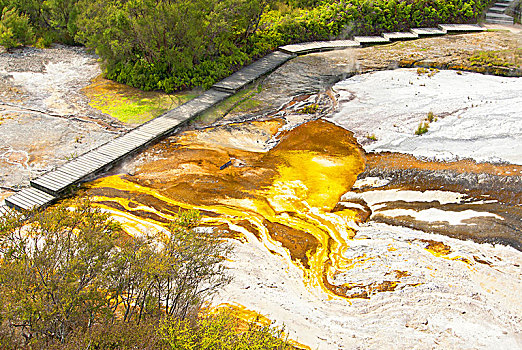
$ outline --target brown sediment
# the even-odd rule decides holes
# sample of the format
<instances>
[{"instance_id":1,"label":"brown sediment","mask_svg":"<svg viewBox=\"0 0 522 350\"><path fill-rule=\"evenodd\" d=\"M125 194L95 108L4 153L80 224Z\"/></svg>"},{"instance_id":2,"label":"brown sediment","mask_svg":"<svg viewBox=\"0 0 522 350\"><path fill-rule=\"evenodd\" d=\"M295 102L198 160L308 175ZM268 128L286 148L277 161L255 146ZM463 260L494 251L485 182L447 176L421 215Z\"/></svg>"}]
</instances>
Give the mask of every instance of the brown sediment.
<instances>
[{"instance_id":1,"label":"brown sediment","mask_svg":"<svg viewBox=\"0 0 522 350\"><path fill-rule=\"evenodd\" d=\"M448 255L452 252L451 247L441 242L432 240L420 240L421 242L426 243L425 249L429 251L436 256Z\"/></svg>"},{"instance_id":2,"label":"brown sediment","mask_svg":"<svg viewBox=\"0 0 522 350\"><path fill-rule=\"evenodd\" d=\"M350 299L370 299L371 296L377 293L384 292L394 291L398 287L399 283L398 281L383 281L379 283L375 282L367 285L359 284L351 284L335 285L329 282L326 276L324 276L323 282L327 288L335 294L339 296L344 297Z\"/></svg>"},{"instance_id":3,"label":"brown sediment","mask_svg":"<svg viewBox=\"0 0 522 350\"><path fill-rule=\"evenodd\" d=\"M441 204L436 201L424 202L387 201L380 204L379 209L372 214L372 220L398 226L402 226L462 239L471 239L479 243L508 244L521 251L522 245L520 222L522 215L522 166L510 164L477 163L471 160L463 160L448 162L439 162L416 158L410 155L396 153L384 152L367 154L366 170L359 176L362 178L374 176L387 179L388 183L378 189L364 188L356 191L362 192L394 189L420 191L437 190L457 192L466 196L458 203ZM418 212L432 208L447 211L449 216L453 212L460 212L468 210L477 212L477 217L468 219L457 225L451 225L447 222L430 222L418 220L408 215L390 217L386 215L386 210L401 209L413 210ZM495 214L480 217L480 212Z\"/></svg>"},{"instance_id":4,"label":"brown sediment","mask_svg":"<svg viewBox=\"0 0 522 350\"><path fill-rule=\"evenodd\" d=\"M366 222L371 217L372 213L371 209L363 199L357 199L355 198L350 200L350 204L357 204L363 208L354 207L347 204L341 202L337 203L335 207L333 208L332 212L340 212L346 210L356 213L355 221L358 223L362 223Z\"/></svg>"},{"instance_id":5,"label":"brown sediment","mask_svg":"<svg viewBox=\"0 0 522 350\"><path fill-rule=\"evenodd\" d=\"M157 214L142 210L131 210L126 208L118 202L110 201L97 201L96 203L103 206L123 212L125 212L144 219L148 219L153 220L157 222L166 224L170 221Z\"/></svg>"},{"instance_id":6,"label":"brown sediment","mask_svg":"<svg viewBox=\"0 0 522 350\"><path fill-rule=\"evenodd\" d=\"M233 223L245 229L249 232L253 234L259 240L263 239L262 238L261 234L258 228L251 223L250 221L246 220L240 220L236 222Z\"/></svg>"},{"instance_id":7,"label":"brown sediment","mask_svg":"<svg viewBox=\"0 0 522 350\"><path fill-rule=\"evenodd\" d=\"M306 269L310 268L307 255L315 255L319 243L314 236L306 232L284 225L266 220L263 223L267 228L270 235L273 239L281 243L283 247L289 250L291 257L293 261L299 261Z\"/></svg>"},{"instance_id":8,"label":"brown sediment","mask_svg":"<svg viewBox=\"0 0 522 350\"><path fill-rule=\"evenodd\" d=\"M463 160L444 162L437 162L419 159L411 155L399 153L387 152L382 152L378 153L366 153L367 167L374 168L379 168L391 170L394 169L410 169L436 171L450 171L458 173L463 173L486 174L501 176L511 176L522 175L522 166L518 165L504 164L478 163L472 160Z\"/></svg>"},{"instance_id":9,"label":"brown sediment","mask_svg":"<svg viewBox=\"0 0 522 350\"><path fill-rule=\"evenodd\" d=\"M405 271L398 270L394 270L393 273L395 274L395 278L398 279L400 279L405 277L409 277L411 274L409 272ZM390 274L392 273L387 273Z\"/></svg>"}]
</instances>

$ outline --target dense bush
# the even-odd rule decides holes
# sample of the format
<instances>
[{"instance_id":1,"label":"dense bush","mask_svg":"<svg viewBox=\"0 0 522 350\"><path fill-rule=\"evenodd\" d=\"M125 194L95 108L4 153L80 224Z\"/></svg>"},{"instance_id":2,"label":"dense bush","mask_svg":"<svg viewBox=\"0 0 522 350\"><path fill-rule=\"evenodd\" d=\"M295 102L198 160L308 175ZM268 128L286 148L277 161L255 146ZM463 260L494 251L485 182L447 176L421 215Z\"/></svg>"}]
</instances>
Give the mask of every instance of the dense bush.
<instances>
[{"instance_id":1,"label":"dense bush","mask_svg":"<svg viewBox=\"0 0 522 350\"><path fill-rule=\"evenodd\" d=\"M0 45L6 47L7 49L32 43L33 39L33 32L29 22L29 18L25 15L20 15L15 8L4 7L4 9L0 8Z\"/></svg>"},{"instance_id":2,"label":"dense bush","mask_svg":"<svg viewBox=\"0 0 522 350\"><path fill-rule=\"evenodd\" d=\"M44 43L54 40L69 42L75 41L95 50L103 60L107 78L146 90L160 89L169 92L200 86L207 88L220 79L281 45L305 41L344 38L354 35L380 34L387 31L399 31L414 27L433 26L438 23L465 23L474 22L488 4L488 0L246 0L45 0L0 0L0 9L4 6L17 8L20 18L29 18Z\"/></svg>"},{"instance_id":3,"label":"dense bush","mask_svg":"<svg viewBox=\"0 0 522 350\"><path fill-rule=\"evenodd\" d=\"M0 0L0 7L13 8L23 16L29 19L32 26L32 30L40 37L40 42L48 42L55 41L70 44L75 44L74 37L77 30L76 23L79 13L78 0Z\"/></svg>"},{"instance_id":4,"label":"dense bush","mask_svg":"<svg viewBox=\"0 0 522 350\"><path fill-rule=\"evenodd\" d=\"M7 213L0 215L0 349L62 350L83 349L103 350L112 349L220 349L224 350L263 349L293 349L284 338L281 330L251 322L241 321L225 310L213 315L198 316L199 307L203 300L229 280L220 262L227 256L229 248L221 237L210 234L200 235L193 229L199 223L199 211L183 211L168 225L165 233L149 237L130 237L108 215L93 207L86 201L67 202L42 212Z\"/></svg>"},{"instance_id":5,"label":"dense bush","mask_svg":"<svg viewBox=\"0 0 522 350\"><path fill-rule=\"evenodd\" d=\"M161 325L159 330L163 340L167 343L169 348L179 350L206 349L235 350L268 349L280 350L295 349L286 340L281 330L266 326L260 325L255 322L246 323L233 317L225 312L216 315L198 319L198 323L194 324L187 320L171 319L166 319ZM237 331L242 328L245 330Z\"/></svg>"},{"instance_id":6,"label":"dense bush","mask_svg":"<svg viewBox=\"0 0 522 350\"><path fill-rule=\"evenodd\" d=\"M116 322L135 324L152 319L159 319L165 316L175 319L183 319L196 314L203 300L229 280L220 262L227 256L228 248L219 237L197 234L192 228L197 224L199 217L197 212L181 212L177 220L168 226L168 233L152 237L134 238L127 236L109 216L85 202L63 204L43 212L29 213L26 221L21 215L4 215L0 217L0 327L0 342L15 334L18 341L27 344L41 341L64 342L78 329L86 330L97 324L109 326Z\"/></svg>"},{"instance_id":7,"label":"dense bush","mask_svg":"<svg viewBox=\"0 0 522 350\"><path fill-rule=\"evenodd\" d=\"M284 44L306 41L340 38L346 38L352 35L380 34L387 31L399 31L414 27L434 26L438 23L465 23L474 22L487 4L488 0L380 0L292 1L288 3L307 7L284 12L268 5L269 1L239 0L220 1L219 6L210 1L198 7L198 1L185 11L186 22L195 24L187 27L179 24L178 5L165 5L163 0L155 7L144 0L133 2L133 9L126 4L118 5L118 10L110 9L98 10L107 15L90 13L81 24L82 40L90 47L94 47L106 63L107 77L145 90L160 89L168 92L199 86L206 88L240 67ZM106 23L110 24L109 29L100 27ZM138 12L142 17L132 17Z\"/></svg>"}]
</instances>

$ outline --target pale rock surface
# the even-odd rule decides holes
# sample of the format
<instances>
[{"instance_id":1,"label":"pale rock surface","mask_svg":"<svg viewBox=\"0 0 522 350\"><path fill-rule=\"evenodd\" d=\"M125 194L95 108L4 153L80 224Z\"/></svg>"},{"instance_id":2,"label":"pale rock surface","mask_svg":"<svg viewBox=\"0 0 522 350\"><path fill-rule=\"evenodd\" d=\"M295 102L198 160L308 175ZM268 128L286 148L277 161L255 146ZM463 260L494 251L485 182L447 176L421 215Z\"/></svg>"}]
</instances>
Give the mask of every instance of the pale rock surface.
<instances>
[{"instance_id":1,"label":"pale rock surface","mask_svg":"<svg viewBox=\"0 0 522 350\"><path fill-rule=\"evenodd\" d=\"M470 158L480 162L508 162L514 164L522 164L522 79L484 75L476 73L449 71L441 71L434 74L418 74L416 69L398 69L387 71L381 71L354 76L335 85L333 89L339 93L339 110L331 116L330 120L353 132L366 151L391 151L411 154L418 157L440 160L450 160ZM438 120L430 123L429 130L425 135L415 135L415 130L425 119L430 111ZM378 141L371 141L366 137L374 134Z\"/></svg>"}]
</instances>

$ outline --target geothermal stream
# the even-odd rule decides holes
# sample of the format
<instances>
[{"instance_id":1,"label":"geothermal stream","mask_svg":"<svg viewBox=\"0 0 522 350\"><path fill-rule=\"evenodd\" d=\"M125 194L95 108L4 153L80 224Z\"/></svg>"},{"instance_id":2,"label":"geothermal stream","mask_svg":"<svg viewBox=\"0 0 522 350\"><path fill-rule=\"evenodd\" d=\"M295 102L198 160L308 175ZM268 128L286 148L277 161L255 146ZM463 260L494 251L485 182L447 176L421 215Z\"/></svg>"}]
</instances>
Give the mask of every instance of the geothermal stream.
<instances>
[{"instance_id":1,"label":"geothermal stream","mask_svg":"<svg viewBox=\"0 0 522 350\"><path fill-rule=\"evenodd\" d=\"M465 61L469 50L504 50L520 38L501 33L488 33L425 39L379 47L308 55L291 60L247 93L247 108L203 116L183 132L158 143L112 173L87 184L85 195L123 224L130 235L141 235L165 230L163 224L174 217L179 209L199 209L203 217L200 229L203 234L221 233L236 247L225 263L234 280L213 298L212 306L233 308L241 317L250 318L257 312L284 330L299 347L313 349L513 349L522 348L521 326L522 202L522 79L449 71L407 69L381 70L404 58ZM0 199L47 170L110 139L142 119L126 119L126 107L171 109L173 96L147 95L100 79L96 57L78 48L57 47L46 50L28 48L0 56ZM420 123L429 125L426 134L414 134ZM105 112L112 109L120 110L121 122Z\"/></svg>"},{"instance_id":2,"label":"geothermal stream","mask_svg":"<svg viewBox=\"0 0 522 350\"><path fill-rule=\"evenodd\" d=\"M489 348L514 349L522 346L521 331L521 226L522 127L518 119L522 108L522 79L443 71L425 75L411 68L358 75L335 84L329 94L338 108L325 116L309 106L316 96L299 97L278 112L255 121L231 123L176 135L146 151L127 174L107 176L89 184L87 192L96 204L111 212L133 236L157 232L180 209L199 209L203 215L202 233L220 232L233 242L235 250L226 264L234 280L213 299L213 306L233 306L246 315L256 311L285 329L290 339L308 349L390 348L418 349ZM423 135L415 135L415 130L431 111L429 130Z\"/></svg>"}]
</instances>

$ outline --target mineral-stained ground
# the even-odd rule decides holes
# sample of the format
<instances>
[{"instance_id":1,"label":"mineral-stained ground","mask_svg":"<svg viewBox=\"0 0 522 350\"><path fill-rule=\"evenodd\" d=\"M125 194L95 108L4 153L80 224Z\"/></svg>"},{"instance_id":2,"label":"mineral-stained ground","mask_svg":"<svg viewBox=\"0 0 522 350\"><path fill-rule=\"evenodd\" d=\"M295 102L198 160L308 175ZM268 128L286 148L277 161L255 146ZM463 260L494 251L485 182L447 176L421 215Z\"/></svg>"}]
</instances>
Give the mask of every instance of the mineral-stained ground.
<instances>
[{"instance_id":1,"label":"mineral-stained ground","mask_svg":"<svg viewBox=\"0 0 522 350\"><path fill-rule=\"evenodd\" d=\"M521 301L522 227L522 132L518 115L522 110L520 70L521 33L487 32L427 39L367 48L308 55L292 60L259 83L194 121L184 132L164 140L109 174L86 185L85 195L115 216L133 236L157 232L180 209L199 209L203 215L201 233L222 232L236 247L227 264L234 279L211 303L249 312L258 312L285 329L291 339L311 349L399 348L404 349L521 348L522 305ZM30 157L16 167L37 167L30 158L36 140L23 138L17 147ZM21 113L0 126L1 135L21 133ZM100 115L98 121L86 123L92 128L103 128L102 137L114 137L101 122L116 126L109 116ZM11 187L25 183L13 176L13 161L1 164ZM52 155L70 148L57 142L40 147ZM84 133L85 142L96 143L96 132ZM81 94L87 82L76 90L89 107L89 97ZM41 157L39 170L54 163ZM51 127L52 115L40 127ZM17 84L7 83L5 95ZM28 101L15 106L33 108ZM487 71L498 76L478 74Z\"/></svg>"}]
</instances>

